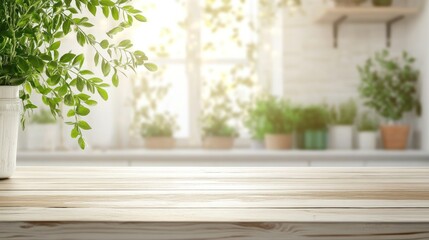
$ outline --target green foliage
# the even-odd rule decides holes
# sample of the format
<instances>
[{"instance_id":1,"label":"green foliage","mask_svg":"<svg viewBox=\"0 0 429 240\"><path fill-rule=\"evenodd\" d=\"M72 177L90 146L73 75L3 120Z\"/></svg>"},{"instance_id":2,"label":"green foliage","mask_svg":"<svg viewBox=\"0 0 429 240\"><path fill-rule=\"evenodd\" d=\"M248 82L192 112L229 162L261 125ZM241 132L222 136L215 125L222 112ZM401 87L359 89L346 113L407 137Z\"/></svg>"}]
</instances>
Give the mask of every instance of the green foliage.
<instances>
[{"instance_id":1,"label":"green foliage","mask_svg":"<svg viewBox=\"0 0 429 240\"><path fill-rule=\"evenodd\" d=\"M137 78L133 81L133 91L134 99L133 104L136 111L134 115L134 120L132 126L132 130L139 129L142 137L172 137L175 131L179 129L179 128L176 122L176 117L167 112L161 112L159 104L164 100L172 85L163 82L164 70L166 69L159 69L161 70L153 74L153 76L144 76Z\"/></svg>"},{"instance_id":2,"label":"green foliage","mask_svg":"<svg viewBox=\"0 0 429 240\"><path fill-rule=\"evenodd\" d=\"M329 123L329 111L327 106L325 105L313 105L309 106L298 108L299 120L297 126L297 130L301 132L307 130L322 130L327 128Z\"/></svg>"},{"instance_id":3,"label":"green foliage","mask_svg":"<svg viewBox=\"0 0 429 240\"><path fill-rule=\"evenodd\" d=\"M217 116L219 115L211 114L207 114L209 115L204 115L202 122L202 128L203 136L206 137L212 136L221 137L236 137L239 135L238 134L237 130L228 123L228 118Z\"/></svg>"},{"instance_id":4,"label":"green foliage","mask_svg":"<svg viewBox=\"0 0 429 240\"><path fill-rule=\"evenodd\" d=\"M374 110L380 115L390 120L400 120L404 113L415 110L419 115L420 111L420 103L417 97L417 93L416 84L419 78L419 71L412 67L415 59L404 52L400 58L390 58L388 50L376 53L374 57L367 60L364 66L359 66L358 68L361 78L361 83L359 89L361 95L365 101L365 105Z\"/></svg>"},{"instance_id":5,"label":"green foliage","mask_svg":"<svg viewBox=\"0 0 429 240\"><path fill-rule=\"evenodd\" d=\"M210 90L209 95L203 102L202 117L202 132L204 136L227 136L229 137L238 136L238 132L231 124L241 118L242 114L241 106L243 105L235 95L234 97L236 87L241 83L229 84L222 78L221 80L212 82L212 84L209 89Z\"/></svg>"},{"instance_id":6,"label":"green foliage","mask_svg":"<svg viewBox=\"0 0 429 240\"><path fill-rule=\"evenodd\" d=\"M376 117L372 115L368 112L366 112L362 114L362 115L359 119L357 127L358 129L358 131L377 131L378 127L379 127L379 123Z\"/></svg>"},{"instance_id":7,"label":"green foliage","mask_svg":"<svg viewBox=\"0 0 429 240\"><path fill-rule=\"evenodd\" d=\"M49 111L45 109L41 109L38 113L35 113L31 116L30 123L35 124L39 124L43 125L48 124L55 124L56 122L56 120Z\"/></svg>"},{"instance_id":8,"label":"green foliage","mask_svg":"<svg viewBox=\"0 0 429 240\"><path fill-rule=\"evenodd\" d=\"M356 104L354 100L352 99L342 103L337 106L335 106L331 107L330 114L330 118L331 124L338 125L352 125L354 124L358 109Z\"/></svg>"},{"instance_id":9,"label":"green foliage","mask_svg":"<svg viewBox=\"0 0 429 240\"><path fill-rule=\"evenodd\" d=\"M293 132L296 126L298 119L298 112L289 102L282 99L279 99L273 96L266 96L256 100L253 105L249 110L245 124L251 133L254 139L263 139L264 135L269 133L278 134L289 134Z\"/></svg>"},{"instance_id":10,"label":"green foliage","mask_svg":"<svg viewBox=\"0 0 429 240\"><path fill-rule=\"evenodd\" d=\"M141 135L146 138L147 137L173 137L174 133L174 131L178 129L178 128L175 117L167 113L163 114L155 114L152 118L147 120L142 123L141 128Z\"/></svg>"},{"instance_id":11,"label":"green foliage","mask_svg":"<svg viewBox=\"0 0 429 240\"><path fill-rule=\"evenodd\" d=\"M111 76L112 83L117 87L119 76L126 76L126 71L135 69L142 64L149 70L156 70L155 66L146 62L148 57L141 51L133 51L131 41L125 40L116 45L111 39L116 34L131 26L135 20L144 22L145 18L141 15L139 11L130 5L131 0L119 0L114 2L110 0L5 0L0 3L0 65L0 85L23 85L23 89L20 94L23 104L24 111L38 107L30 101L30 94L36 93L42 96L43 103L49 107L53 117L61 117L61 106L65 105L69 110L67 116L73 119L65 123L72 126L71 136L78 139L79 145L84 149L85 143L81 131L89 129L81 118L91 113L89 108L97 103L91 97L97 93L105 100L109 98L105 89L109 84L89 70L83 68L86 60L83 53L73 52L61 54L59 50L65 36L73 35L77 42L82 48L87 47L92 49L94 53L94 64L100 67L104 78ZM86 9L94 16L103 14L105 18L112 18L120 23L107 32L108 38L98 41L88 30L95 25L83 14ZM25 113L22 119L23 126L25 123Z\"/></svg>"}]
</instances>

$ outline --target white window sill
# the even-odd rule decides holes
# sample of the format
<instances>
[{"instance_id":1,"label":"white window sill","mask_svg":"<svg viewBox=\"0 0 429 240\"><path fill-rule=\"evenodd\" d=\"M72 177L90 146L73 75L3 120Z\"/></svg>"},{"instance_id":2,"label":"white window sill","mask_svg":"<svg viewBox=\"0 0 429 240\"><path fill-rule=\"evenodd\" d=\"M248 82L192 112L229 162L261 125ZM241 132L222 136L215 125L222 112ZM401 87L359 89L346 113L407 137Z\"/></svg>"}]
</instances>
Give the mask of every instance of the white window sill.
<instances>
[{"instance_id":1,"label":"white window sill","mask_svg":"<svg viewBox=\"0 0 429 240\"><path fill-rule=\"evenodd\" d=\"M256 167L269 166L294 166L341 167L390 167L408 167L425 166L429 167L429 152L413 150L401 151L384 151L380 150L372 151L349 150L345 151L334 150L316 151L301 151L297 150L281 151L254 150L248 149L220 150L181 149L179 150L165 150L161 151L153 150L123 150L101 151L82 152L78 151L66 152L19 152L17 157L19 166L52 166L59 165L82 166L200 166L220 166L239 167L252 166Z\"/></svg>"}]
</instances>

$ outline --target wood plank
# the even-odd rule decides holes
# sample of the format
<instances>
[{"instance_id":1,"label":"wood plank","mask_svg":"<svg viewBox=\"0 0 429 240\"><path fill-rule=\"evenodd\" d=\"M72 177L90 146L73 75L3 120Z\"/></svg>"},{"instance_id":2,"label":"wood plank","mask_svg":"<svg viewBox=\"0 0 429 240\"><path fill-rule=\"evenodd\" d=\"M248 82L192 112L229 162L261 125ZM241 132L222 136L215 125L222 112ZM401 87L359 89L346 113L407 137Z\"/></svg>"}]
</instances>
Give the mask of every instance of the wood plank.
<instances>
[{"instance_id":1,"label":"wood plank","mask_svg":"<svg viewBox=\"0 0 429 240\"><path fill-rule=\"evenodd\" d=\"M102 207L149 208L206 208L210 207L227 208L328 208L336 207L341 208L377 208L384 207L388 208L397 207L429 207L429 191L364 191L353 191L327 190L323 191L305 190L236 190L232 191L218 190L192 190L182 191L178 190L158 191L123 191L4 191L0 191L0 207L60 207L64 208L71 207Z\"/></svg>"},{"instance_id":2,"label":"wood plank","mask_svg":"<svg viewBox=\"0 0 429 240\"><path fill-rule=\"evenodd\" d=\"M360 240L417 240L429 239L429 224L374 224L320 223L305 224L295 223L239 223L121 223L74 223L52 222L15 222L11 223L0 223L0 239L17 240L54 240L63 239L72 240L76 239L95 240L139 240L143 239L158 240L216 240L223 239L246 240L260 240L264 239L271 240Z\"/></svg>"},{"instance_id":3,"label":"wood plank","mask_svg":"<svg viewBox=\"0 0 429 240\"><path fill-rule=\"evenodd\" d=\"M168 178L205 179L230 178L250 178L273 179L277 178L316 179L327 178L331 179L335 178L344 179L356 178L360 179L365 178L388 178L425 179L429 180L429 168L402 168L398 169L392 168L373 168L369 169L363 168L270 168L182 168L164 168L160 167L142 168L131 168L127 167L119 168L107 168L87 167L83 168L39 167L21 167L12 178L23 178L122 178L133 179L131 178L148 179Z\"/></svg>"},{"instance_id":4,"label":"wood plank","mask_svg":"<svg viewBox=\"0 0 429 240\"><path fill-rule=\"evenodd\" d=\"M85 181L76 182L71 179L47 179L43 181L38 180L32 181L17 181L15 179L8 182L0 182L0 191L51 191L55 190L68 191L80 191L91 190L114 191L120 189L120 191L129 190L147 191L158 190L344 190L348 190L353 191L365 189L375 191L393 190L400 191L407 191L411 189L418 191L429 191L429 183L423 183L420 181L412 180L408 182L400 181L394 179L374 182L371 178L361 181L346 179L340 182L337 180L322 180L324 181L310 179L306 180L287 180L279 179L260 181L246 182L246 180L212 181L189 181L169 179L162 181L140 181L136 180L118 181L107 179L110 181L93 181L89 179Z\"/></svg>"},{"instance_id":5,"label":"wood plank","mask_svg":"<svg viewBox=\"0 0 429 240\"><path fill-rule=\"evenodd\" d=\"M293 222L307 223L316 222L321 222L334 223L338 222L349 223L429 223L429 208L388 208L360 209L346 208L342 209L338 208L308 208L296 209L274 208L269 209L253 208L244 209L239 208L136 208L131 210L128 208L103 208L99 207L85 208L54 208L32 207L0 207L0 222L34 221L35 222L58 221L59 219L63 222L172 222L284 222L288 223Z\"/></svg>"}]
</instances>

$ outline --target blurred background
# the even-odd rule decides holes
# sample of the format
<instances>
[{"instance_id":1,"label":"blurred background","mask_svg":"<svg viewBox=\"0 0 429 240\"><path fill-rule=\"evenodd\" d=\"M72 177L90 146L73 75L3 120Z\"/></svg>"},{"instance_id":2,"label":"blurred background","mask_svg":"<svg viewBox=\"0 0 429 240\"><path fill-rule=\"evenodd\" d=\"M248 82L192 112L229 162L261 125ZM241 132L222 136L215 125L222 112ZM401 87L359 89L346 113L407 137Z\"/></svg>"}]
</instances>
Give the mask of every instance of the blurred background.
<instances>
[{"instance_id":1,"label":"blurred background","mask_svg":"<svg viewBox=\"0 0 429 240\"><path fill-rule=\"evenodd\" d=\"M276 152L271 158L280 160L290 153L307 160L319 156L326 150L332 157L356 159L361 154L362 161L358 165L364 165L368 157L394 159L395 155L421 161L428 159L426 153L429 149L429 117L426 104L429 93L427 60L429 56L428 40L429 7L426 1L412 0L236 0L134 0L134 6L142 10L148 21L118 34L118 42L125 38L133 40L134 48L144 51L152 62L158 65L158 72L149 72L143 69L120 82L118 88L110 87L108 102L99 101L99 106L92 109L87 119L93 129L84 133L88 148L82 153L74 139L70 138L70 129L59 120L52 119L45 109L35 110L25 130L20 132L18 161L27 163L31 159L44 159L47 153L78 154L76 158L96 152L121 152L121 158L139 158L138 149L153 149L168 151L172 157L183 155L183 149L236 149L240 152L264 148ZM379 71L379 81L388 80L398 88L410 84L408 92L398 92L398 98L404 97L406 101L417 101L403 107L399 117L370 101L386 102L386 86L375 84L373 73ZM387 144L382 127L387 124L407 126L406 145L395 148L408 151L384 152ZM102 28L91 29L91 33L102 37L115 23L99 19ZM267 134L292 135L284 147L281 138L268 140ZM68 39L62 50L80 48L75 39ZM400 69L383 69L390 61L397 62ZM413 80L399 78L402 74L418 78ZM368 59L373 59L373 69L366 66ZM93 49L85 48L86 55L93 56ZM89 60L86 67L97 72ZM307 130L325 130L321 135ZM289 153L278 153L280 149L289 149ZM364 136L361 132L372 133ZM33 99L37 103L42 99Z\"/></svg>"}]
</instances>

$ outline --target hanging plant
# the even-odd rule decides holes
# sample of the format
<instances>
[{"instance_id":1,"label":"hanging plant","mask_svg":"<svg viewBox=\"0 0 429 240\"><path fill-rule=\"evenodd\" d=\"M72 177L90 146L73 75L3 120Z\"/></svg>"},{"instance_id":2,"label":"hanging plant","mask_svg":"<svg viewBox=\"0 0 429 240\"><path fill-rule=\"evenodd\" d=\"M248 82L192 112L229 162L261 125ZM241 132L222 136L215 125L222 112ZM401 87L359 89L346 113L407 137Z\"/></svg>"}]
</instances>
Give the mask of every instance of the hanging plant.
<instances>
[{"instance_id":1,"label":"hanging plant","mask_svg":"<svg viewBox=\"0 0 429 240\"><path fill-rule=\"evenodd\" d=\"M91 98L96 94L100 95L102 99L107 100L108 96L106 89L110 84L104 80L110 77L112 85L118 86L120 78L126 76L127 71L134 70L139 66L144 65L149 71L155 71L157 66L148 62L145 53L139 50L132 50L133 44L129 39L116 43L112 40L114 36L134 24L135 20L145 22L146 18L130 4L131 0L119 0L114 2L110 0L4 0L0 5L0 70L0 86L13 86L22 85L23 89L20 94L24 112L22 120L23 126L25 122L26 111L38 107L30 101L30 95L34 93L41 95L44 104L49 106L51 114L55 117L62 117L61 105L65 105L68 109L67 117L72 119L66 123L72 126L71 137L77 138L81 148L85 149L85 142L83 138L83 130L88 130L92 127L82 118L90 113L90 107L98 103ZM76 50L62 54L58 51L64 41L64 36L74 35L77 42L81 47L88 46L94 50L91 61L101 69L102 76L98 76L90 70L83 67L86 60L84 54ZM102 16L106 19L110 18L118 22L116 26L108 31L105 39L98 39L88 31L95 25L84 14L88 10L93 16Z\"/></svg>"}]
</instances>

